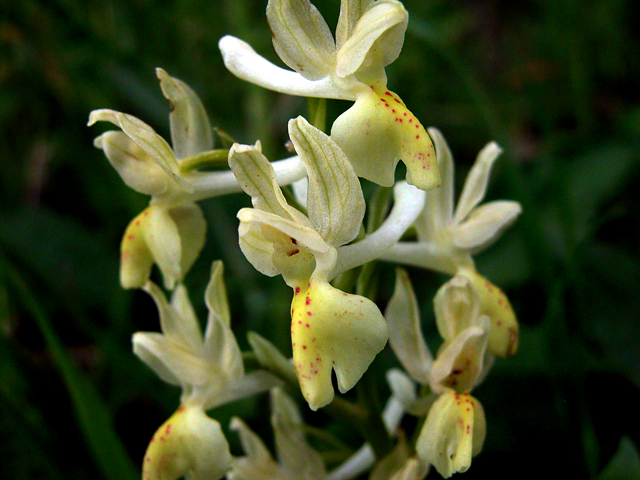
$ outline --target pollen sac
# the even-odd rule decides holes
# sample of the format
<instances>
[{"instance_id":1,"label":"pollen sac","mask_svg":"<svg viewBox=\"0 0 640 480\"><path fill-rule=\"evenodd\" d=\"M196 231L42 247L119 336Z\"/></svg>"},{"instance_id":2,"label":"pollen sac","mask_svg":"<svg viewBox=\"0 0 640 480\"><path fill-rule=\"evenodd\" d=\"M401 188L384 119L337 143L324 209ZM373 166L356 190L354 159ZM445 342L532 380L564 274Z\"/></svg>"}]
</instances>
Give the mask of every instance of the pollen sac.
<instances>
[{"instance_id":1,"label":"pollen sac","mask_svg":"<svg viewBox=\"0 0 640 480\"><path fill-rule=\"evenodd\" d=\"M468 394L460 394L453 392L448 392L441 395L432 406L417 442L416 447L418 455L422 461L434 465L436 469L443 477L448 478L453 474L459 472L464 472L471 466L471 458L480 452L486 435L486 422L483 408L477 400Z\"/></svg>"},{"instance_id":2,"label":"pollen sac","mask_svg":"<svg viewBox=\"0 0 640 480\"><path fill-rule=\"evenodd\" d=\"M426 130L397 95L387 90L372 85L369 90L358 95L355 104L335 121L332 128L331 136L347 155L358 176L384 186L392 186L394 182L394 173L398 161L403 161L407 168L407 182L423 190L432 190L440 185L440 176L434 146Z\"/></svg>"},{"instance_id":3,"label":"pollen sac","mask_svg":"<svg viewBox=\"0 0 640 480\"><path fill-rule=\"evenodd\" d=\"M519 327L515 313L510 303L505 294L501 290L475 271L466 271L461 273L472 283L476 290L480 300L480 313L488 316L491 322L491 326L488 343L488 351L493 355L505 358L515 354L517 350L519 337Z\"/></svg>"},{"instance_id":4,"label":"pollen sac","mask_svg":"<svg viewBox=\"0 0 640 480\"><path fill-rule=\"evenodd\" d=\"M219 423L208 417L200 407L180 407L156 432L152 438L147 449L143 463L143 480L176 480L183 477L212 480L217 480L222 478L230 467L231 457L228 444L223 434Z\"/></svg>"},{"instance_id":5,"label":"pollen sac","mask_svg":"<svg viewBox=\"0 0 640 480\"><path fill-rule=\"evenodd\" d=\"M365 297L347 294L331 286L328 282L313 281L306 285L295 286L291 309L291 328L294 364L302 392L311 409L315 410L326 405L332 401L334 394L331 378L332 368L336 371L339 390L344 393L353 387L361 377L375 357L384 347L388 338L388 328L383 316L376 305Z\"/></svg>"}]
</instances>

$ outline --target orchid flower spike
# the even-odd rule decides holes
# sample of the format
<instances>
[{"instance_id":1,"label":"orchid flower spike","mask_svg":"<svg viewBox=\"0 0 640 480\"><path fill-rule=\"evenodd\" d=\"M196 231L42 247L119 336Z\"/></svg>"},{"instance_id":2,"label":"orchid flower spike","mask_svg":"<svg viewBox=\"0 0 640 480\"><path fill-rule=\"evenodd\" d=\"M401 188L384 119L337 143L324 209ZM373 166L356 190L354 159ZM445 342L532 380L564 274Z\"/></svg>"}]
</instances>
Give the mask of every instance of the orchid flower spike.
<instances>
[{"instance_id":1,"label":"orchid flower spike","mask_svg":"<svg viewBox=\"0 0 640 480\"><path fill-rule=\"evenodd\" d=\"M486 352L491 324L488 316L480 314L478 305L480 301L472 288L461 288L455 292L440 289L436 297L436 323L445 340L434 361L422 335L419 312L415 294L405 271L398 268L395 291L385 313L390 328L390 343L400 362L409 374L411 379L399 370L389 371L388 378L394 396L404 403L409 413L416 412L419 403L412 380L424 385L429 385L432 393L439 396L429 409L427 419L419 437L416 448L422 461L434 465L440 474L446 477L457 471L465 471L471 463L471 457L479 453L486 431L484 412L479 401L469 395L470 391L484 379L493 362L493 357Z\"/></svg>"},{"instance_id":2,"label":"orchid flower spike","mask_svg":"<svg viewBox=\"0 0 640 480\"><path fill-rule=\"evenodd\" d=\"M245 375L240 349L230 327L230 317L223 277L223 264L219 261L213 263L210 281L204 298L210 313L204 338L185 286L178 284L169 303L160 288L149 281L145 287L156 303L159 311L162 333L138 332L133 335L133 350L162 380L182 388L181 404L173 416L158 429L148 446L143 466L143 478L175 480L187 474L198 480L213 480L221 478L229 468L231 459L228 445L218 422L208 417L205 411L214 407L267 390L282 382L262 369Z\"/></svg>"},{"instance_id":3,"label":"orchid flower spike","mask_svg":"<svg viewBox=\"0 0 640 480\"><path fill-rule=\"evenodd\" d=\"M438 157L442 184L439 189L428 193L425 208L415 224L418 238L418 242L398 242L382 258L390 261L427 268L457 276L449 282L454 286L467 284L474 289L480 300L480 313L489 317L492 324L489 350L494 355L505 357L515 354L518 342L518 324L514 311L503 292L476 271L472 256L497 240L504 230L514 222L522 210L520 204L514 201L495 201L477 207L485 195L491 168L502 150L493 142L487 145L480 153L466 179L462 193L454 212L454 166L451 152L441 133L436 129L430 127L429 132L434 140Z\"/></svg>"},{"instance_id":4,"label":"orchid flower spike","mask_svg":"<svg viewBox=\"0 0 640 480\"><path fill-rule=\"evenodd\" d=\"M227 480L325 480L325 469L321 455L310 446L306 441L303 429L303 419L294 401L280 389L276 388L271 391L271 421L275 436L275 444L278 461L276 462L262 441L241 419L234 417L231 422L231 429L238 432L246 456L233 458L231 471L227 475Z\"/></svg>"},{"instance_id":5,"label":"orchid flower spike","mask_svg":"<svg viewBox=\"0 0 640 480\"><path fill-rule=\"evenodd\" d=\"M433 143L422 125L397 95L387 89L387 79L384 68L395 60L400 54L408 21L408 14L401 2L394 0L342 0L335 41L329 28L316 7L307 0L268 0L267 17L273 37L274 48L280 57L293 71L277 67L259 55L246 43L228 35L220 40L219 45L226 66L237 77L269 89L288 94L315 97L354 100L355 104L334 122L330 135L344 151L351 162L357 175L384 186L393 186L395 166L401 159L407 166L407 182L423 190L436 188L441 183Z\"/></svg>"},{"instance_id":6,"label":"orchid flower spike","mask_svg":"<svg viewBox=\"0 0 640 480\"><path fill-rule=\"evenodd\" d=\"M330 372L335 369L340 391L345 392L355 385L379 351L383 349L388 336L387 326L377 306L367 298L342 292L328 284L338 258L337 248L353 240L358 234L364 214L365 204L358 178L343 152L329 137L300 117L289 122L290 137L308 172L308 217L289 205L276 182L271 165L256 147L235 144L230 151L229 163L241 186L252 198L253 208L244 208L238 211L240 246L246 257L258 271L269 276L281 275L294 292L291 308L293 358L302 393L313 410L331 403L334 394Z\"/></svg>"},{"instance_id":7,"label":"orchid flower spike","mask_svg":"<svg viewBox=\"0 0 640 480\"><path fill-rule=\"evenodd\" d=\"M216 157L226 161L227 150L213 150L212 129L201 101L192 89L179 79L171 77L163 69L156 69L161 88L171 107L170 122L173 148L147 124L131 115L107 109L91 111L88 126L100 121L108 121L123 131L109 131L94 139L94 145L103 150L109 161L129 187L151 197L151 204L128 225L121 244L120 282L124 288L142 288L147 281L154 262L158 265L163 274L165 286L170 290L185 276L197 258L205 243L206 223L200 207L194 202L201 199L241 191L231 172L197 172L197 167ZM298 159L294 158L279 166L280 182L289 183L305 175Z\"/></svg>"}]
</instances>

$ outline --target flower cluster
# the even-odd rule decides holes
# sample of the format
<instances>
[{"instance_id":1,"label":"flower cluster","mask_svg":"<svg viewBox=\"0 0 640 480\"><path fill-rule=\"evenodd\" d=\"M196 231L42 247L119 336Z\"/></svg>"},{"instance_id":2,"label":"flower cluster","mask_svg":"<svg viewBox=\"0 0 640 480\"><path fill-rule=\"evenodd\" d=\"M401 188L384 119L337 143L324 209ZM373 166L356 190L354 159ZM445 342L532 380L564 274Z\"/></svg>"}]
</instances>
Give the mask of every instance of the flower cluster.
<instances>
[{"instance_id":1,"label":"flower cluster","mask_svg":"<svg viewBox=\"0 0 640 480\"><path fill-rule=\"evenodd\" d=\"M158 307L161 332L140 332L133 334L133 351L164 381L183 389L179 407L151 438L143 463L143 479L280 479L336 480L353 478L373 467L370 479L419 480L426 476L432 464L443 477L467 469L482 446L486 432L485 415L480 402L468 394L485 378L496 357L508 357L516 353L519 332L516 317L504 293L477 272L471 255L490 245L521 212L517 202L499 201L480 206L499 147L493 142L481 151L454 210L454 166L449 148L438 130L427 129L388 86L385 68L400 55L409 13L398 0L342 0L335 38L317 9L307 0L268 0L267 13L275 50L291 71L271 64L241 40L225 35L219 44L227 69L240 78L285 94L355 101L332 125L328 134L302 117L289 120L288 131L296 156L271 163L263 153L261 144L224 143L216 150L210 122L199 98L185 83L157 69L161 89L170 106L171 146L147 124L130 115L107 109L92 111L88 125L104 120L120 128L99 135L94 141L128 186L151 197L150 205L129 224L122 239L120 279L123 288L144 288ZM198 201L244 191L253 205L237 212L239 248L254 268L266 276L280 276L292 290L291 306L277 321L290 317L293 358L288 360L274 345L253 332L248 335L253 352L242 353L234 335L220 260L214 262L204 299L209 312L204 335L183 281L204 247L207 224ZM435 319L443 343L434 359L423 338L418 303L407 272L398 268L394 293L383 316L370 290L354 286L380 260L425 268L452 275L434 297ZM302 414L290 394L301 398L313 411L324 407L353 423L365 437L362 448L330 473L321 454L306 441ZM270 389L277 460L244 421L234 417L229 428L238 432L245 456L233 457L220 424L207 414L208 410ZM386 374L393 392L380 419L373 408L335 398L332 374L341 393L357 385L387 340L406 372L395 369ZM427 418L414 443L397 428L405 413ZM380 185L367 206L359 177ZM158 266L171 299L151 280L153 264ZM397 161L407 164L406 180L394 182ZM417 241L400 241L413 226ZM228 170L205 171L205 167L229 166ZM387 438L389 445L381 447L377 435Z\"/></svg>"}]
</instances>

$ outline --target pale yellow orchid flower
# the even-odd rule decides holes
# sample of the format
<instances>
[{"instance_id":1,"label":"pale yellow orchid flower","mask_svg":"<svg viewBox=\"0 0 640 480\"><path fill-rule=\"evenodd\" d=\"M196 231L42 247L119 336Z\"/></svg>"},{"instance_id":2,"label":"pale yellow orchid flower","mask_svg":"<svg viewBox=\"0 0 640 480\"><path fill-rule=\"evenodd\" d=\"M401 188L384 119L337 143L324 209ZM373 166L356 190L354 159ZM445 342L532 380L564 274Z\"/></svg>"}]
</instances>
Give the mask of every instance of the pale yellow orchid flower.
<instances>
[{"instance_id":1,"label":"pale yellow orchid flower","mask_svg":"<svg viewBox=\"0 0 640 480\"><path fill-rule=\"evenodd\" d=\"M193 90L180 80L169 76L163 69L156 69L163 93L169 103L172 147L148 125L134 116L108 109L95 110L90 114L89 125L103 120L118 126L122 131L109 131L95 138L94 145L103 150L108 159L127 185L138 192L151 196L150 206L130 222L122 239L121 252L120 282L124 288L140 288L147 282L154 263L158 265L163 275L165 286L170 290L185 276L199 255L205 241L206 223L202 212L196 201L206 198L241 191L231 172L200 172L186 167L194 164L193 160L220 152L212 151L213 143L212 129L202 103ZM285 184L304 176L304 169L296 157L276 164L279 182Z\"/></svg>"},{"instance_id":2,"label":"pale yellow orchid flower","mask_svg":"<svg viewBox=\"0 0 640 480\"><path fill-rule=\"evenodd\" d=\"M435 142L442 182L440 188L428 193L425 208L415 224L418 237L418 242L399 242L381 257L386 260L431 269L456 276L447 285L466 286L475 290L475 294L479 300L479 312L491 320L489 351L494 355L505 357L515 354L517 349L519 328L515 314L505 294L476 271L472 255L492 244L516 219L521 212L520 204L513 201L495 201L477 207L485 195L491 169L501 150L493 141L481 151L466 180L459 200L454 211L454 166L451 152L441 133L437 129L429 128L430 133ZM442 334L448 340L452 339Z\"/></svg>"},{"instance_id":3,"label":"pale yellow orchid flower","mask_svg":"<svg viewBox=\"0 0 640 480\"><path fill-rule=\"evenodd\" d=\"M213 263L211 277L205 296L209 316L204 338L185 287L179 283L169 304L163 292L151 281L144 287L157 303L163 333L139 332L133 335L133 351L164 381L182 388L181 406L155 433L147 449L143 464L143 479L176 480L186 475L195 480L216 480L222 478L231 465L231 458L228 445L218 422L207 416L206 410L267 390L282 382L262 369L245 375L241 352L230 327L229 311L223 279L222 262Z\"/></svg>"},{"instance_id":4,"label":"pale yellow orchid flower","mask_svg":"<svg viewBox=\"0 0 640 480\"><path fill-rule=\"evenodd\" d=\"M400 159L407 167L407 182L423 190L432 189L439 185L440 179L433 143L423 126L397 95L387 89L387 80L384 68L398 57L403 44L409 15L400 1L392 0L342 0L335 41L328 26L314 5L307 0L268 0L267 16L273 37L273 44L279 56L293 71L277 67L259 55L245 42L230 36L223 37L219 43L225 64L232 73L240 78L272 90L293 95L353 100L355 104L335 121L331 130L331 136L347 155L357 175L384 186L393 186L395 167Z\"/></svg>"}]
</instances>

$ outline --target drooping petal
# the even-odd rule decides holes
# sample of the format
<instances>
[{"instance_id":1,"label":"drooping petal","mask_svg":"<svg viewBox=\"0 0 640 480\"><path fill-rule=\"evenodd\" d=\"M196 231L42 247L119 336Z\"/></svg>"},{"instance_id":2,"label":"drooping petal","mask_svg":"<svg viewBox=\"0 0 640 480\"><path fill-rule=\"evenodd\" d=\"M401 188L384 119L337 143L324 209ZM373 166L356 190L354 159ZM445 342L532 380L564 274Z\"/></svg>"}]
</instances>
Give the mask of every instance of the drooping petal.
<instances>
[{"instance_id":1,"label":"drooping petal","mask_svg":"<svg viewBox=\"0 0 640 480\"><path fill-rule=\"evenodd\" d=\"M359 94L354 105L341 115L332 125L331 136L346 154L353 166L358 176L384 186L393 186L395 168L398 161L403 161L407 167L407 182L423 190L435 189L440 183L440 179L434 146L429 136L418 120L406 107L396 94L372 84L369 90Z\"/></svg>"},{"instance_id":2,"label":"drooping petal","mask_svg":"<svg viewBox=\"0 0 640 480\"><path fill-rule=\"evenodd\" d=\"M251 197L254 208L280 216L307 225L308 221L304 215L288 204L277 182L275 173L271 164L256 146L233 144L229 154L229 165L242 188Z\"/></svg>"},{"instance_id":3,"label":"drooping petal","mask_svg":"<svg viewBox=\"0 0 640 480\"><path fill-rule=\"evenodd\" d=\"M176 384L176 378L181 386L192 385L201 386L219 376L220 372L215 372L206 361L184 345L169 339L165 336L154 332L138 332L133 335L133 351L140 358L164 380L172 384Z\"/></svg>"},{"instance_id":4,"label":"drooping petal","mask_svg":"<svg viewBox=\"0 0 640 480\"><path fill-rule=\"evenodd\" d=\"M212 263L211 270L210 279L205 292L205 302L210 313L216 317L225 324L229 326L231 321L226 288L223 277L224 273L224 266L222 260L217 260Z\"/></svg>"},{"instance_id":5,"label":"drooping petal","mask_svg":"<svg viewBox=\"0 0 640 480\"><path fill-rule=\"evenodd\" d=\"M199 322L194 309L188 295L188 291L184 285L180 282L176 287L172 295L169 307L173 309L177 314L177 316L180 320L180 329L182 337L187 337L189 345L195 345L199 347L202 345L202 333Z\"/></svg>"},{"instance_id":6,"label":"drooping petal","mask_svg":"<svg viewBox=\"0 0 640 480\"><path fill-rule=\"evenodd\" d=\"M388 329L385 321L377 306L367 298L342 292L325 281L314 281L313 276L307 288L296 288L292 304L292 323L291 327L294 363L302 392L311 409L315 410L331 402L334 395L331 379L331 370L335 369L340 391L344 393L355 385L378 353L384 348L388 337Z\"/></svg>"},{"instance_id":7,"label":"drooping petal","mask_svg":"<svg viewBox=\"0 0 640 480\"><path fill-rule=\"evenodd\" d=\"M205 244L206 236L207 224L202 211L199 205L195 203L187 203L177 206L171 207L169 213L177 228L180 241L180 272L179 276L176 280L181 281L189 271L199 256Z\"/></svg>"},{"instance_id":8,"label":"drooping petal","mask_svg":"<svg viewBox=\"0 0 640 480\"><path fill-rule=\"evenodd\" d=\"M480 316L481 326L472 326L462 331L451 341L443 344L434 362L430 373L431 379L431 386L434 391L442 392L447 389L452 389L460 393L469 392L475 384L484 366L484 358L486 350L490 327L489 318Z\"/></svg>"},{"instance_id":9,"label":"drooping petal","mask_svg":"<svg viewBox=\"0 0 640 480\"><path fill-rule=\"evenodd\" d=\"M470 282L467 277L458 274L445 283L438 291L434 299L435 315L438 331L445 341L451 341L463 330L473 325L478 325L478 319L480 315L480 300L474 286Z\"/></svg>"},{"instance_id":10,"label":"drooping petal","mask_svg":"<svg viewBox=\"0 0 640 480\"><path fill-rule=\"evenodd\" d=\"M149 195L158 195L167 191L169 185L172 181L165 171L135 142L123 132L109 131L95 138L94 146L103 150L108 160L122 178L126 185L138 192Z\"/></svg>"},{"instance_id":11,"label":"drooping petal","mask_svg":"<svg viewBox=\"0 0 640 480\"><path fill-rule=\"evenodd\" d=\"M365 204L359 180L346 156L338 146L330 137L311 125L302 116L289 121L289 135L296 149L307 170L309 180L307 203L309 219L314 228L330 245L339 246L349 242L357 236L364 216Z\"/></svg>"},{"instance_id":12,"label":"drooping petal","mask_svg":"<svg viewBox=\"0 0 640 480\"><path fill-rule=\"evenodd\" d=\"M415 380L422 384L429 384L429 372L433 359L424 339L420 324L420 315L417 300L408 275L406 271L398 268L396 272L396 282L394 292L385 312L385 317L389 326L389 342L394 352L403 366Z\"/></svg>"},{"instance_id":13,"label":"drooping petal","mask_svg":"<svg viewBox=\"0 0 640 480\"><path fill-rule=\"evenodd\" d=\"M194 407L182 407L157 430L146 451L143 466L143 479L176 480L183 477L199 480L220 480L231 466L231 457L228 444L218 422L208 417L201 408Z\"/></svg>"},{"instance_id":14,"label":"drooping petal","mask_svg":"<svg viewBox=\"0 0 640 480\"><path fill-rule=\"evenodd\" d=\"M300 478L311 480L323 480L325 476L325 469L322 458L319 453L310 447L306 441L303 429L303 421L296 404L280 389L276 388L271 391L272 413L271 420L274 431L277 455L280 463L284 469Z\"/></svg>"},{"instance_id":15,"label":"drooping petal","mask_svg":"<svg viewBox=\"0 0 640 480\"><path fill-rule=\"evenodd\" d=\"M396 60L401 51L408 22L408 14L401 2L394 0L380 0L371 4L367 11L361 16L347 41L341 47L337 54L337 65L336 72L341 77L345 77L354 73L365 63L370 68L378 67L382 68Z\"/></svg>"},{"instance_id":16,"label":"drooping petal","mask_svg":"<svg viewBox=\"0 0 640 480\"><path fill-rule=\"evenodd\" d=\"M454 245L460 248L472 251L475 253L485 248L493 243L509 226L513 224L518 216L522 211L520 203L512 201L495 201L480 206L471 211L466 220L465 220L452 231Z\"/></svg>"},{"instance_id":17,"label":"drooping petal","mask_svg":"<svg viewBox=\"0 0 640 480\"><path fill-rule=\"evenodd\" d=\"M502 290L474 271L469 269L464 269L459 274L466 276L474 286L480 298L480 313L489 317L491 321L491 327L489 336L488 351L493 355L501 357L508 357L514 355L517 351L519 336L519 327L515 313L508 299Z\"/></svg>"},{"instance_id":18,"label":"drooping petal","mask_svg":"<svg viewBox=\"0 0 640 480\"><path fill-rule=\"evenodd\" d=\"M459 200L456 209L454 217L454 223L458 224L462 222L484 197L485 195L492 166L495 161L502 152L502 149L494 142L489 142L480 152L474 164L466 178L464 186Z\"/></svg>"},{"instance_id":19,"label":"drooping petal","mask_svg":"<svg viewBox=\"0 0 640 480\"><path fill-rule=\"evenodd\" d=\"M316 7L307 0L269 0L267 7L267 16L273 39L274 48L282 60L291 68L309 80L317 80L330 74L334 67L335 47L334 39L328 26Z\"/></svg>"},{"instance_id":20,"label":"drooping petal","mask_svg":"<svg viewBox=\"0 0 640 480\"><path fill-rule=\"evenodd\" d=\"M352 34L358 21L374 0L341 0L340 13L336 30L336 45L339 50Z\"/></svg>"},{"instance_id":21,"label":"drooping petal","mask_svg":"<svg viewBox=\"0 0 640 480\"><path fill-rule=\"evenodd\" d=\"M219 45L225 65L234 75L241 79L271 90L286 94L300 96L351 100L355 100L355 94L348 90L338 88L332 82L329 75L319 80L309 80L298 73L278 67L255 52L248 43L228 35L220 38Z\"/></svg>"},{"instance_id":22,"label":"drooping petal","mask_svg":"<svg viewBox=\"0 0 640 480\"><path fill-rule=\"evenodd\" d=\"M164 206L158 206L152 205L146 210L150 213L143 231L145 241L156 263L160 269L163 275L165 285L167 289L172 289L176 282L182 279L181 259L182 255L180 232L176 223L169 209Z\"/></svg>"},{"instance_id":23,"label":"drooping petal","mask_svg":"<svg viewBox=\"0 0 640 480\"><path fill-rule=\"evenodd\" d=\"M178 159L213 149L213 133L205 109L197 95L187 84L176 78L169 76L167 72L157 67L156 72L163 94L169 101L171 110L170 119L172 144L175 155Z\"/></svg>"},{"instance_id":24,"label":"drooping petal","mask_svg":"<svg viewBox=\"0 0 640 480\"><path fill-rule=\"evenodd\" d=\"M239 245L242 252L250 263L254 266L254 268L264 275L272 277L278 275L279 271L273 263L272 258L274 251L273 243L265 239L263 234L261 225L258 223L247 223L240 222L238 229L239 241Z\"/></svg>"},{"instance_id":25,"label":"drooping petal","mask_svg":"<svg viewBox=\"0 0 640 480\"><path fill-rule=\"evenodd\" d=\"M91 111L88 124L90 126L99 121L107 121L117 126L151 157L155 160L158 164L176 183L180 188L188 192L192 192L193 188L188 182L181 177L178 163L172 150L168 143L160 136L148 125L137 118L133 116L112 110L108 109L100 109Z\"/></svg>"},{"instance_id":26,"label":"drooping petal","mask_svg":"<svg viewBox=\"0 0 640 480\"><path fill-rule=\"evenodd\" d=\"M154 258L147 244L144 233L148 225L149 208L147 208L130 222L126 229L121 242L120 281L122 287L126 289L143 287L149 278L154 263Z\"/></svg>"},{"instance_id":27,"label":"drooping petal","mask_svg":"<svg viewBox=\"0 0 640 480\"><path fill-rule=\"evenodd\" d=\"M417 442L416 449L421 460L435 466L436 470L445 478L449 478L453 473L466 471L471 464L472 455L476 453L474 446L482 443L478 437L483 436L485 432L480 421L478 423L478 431L476 431L476 410L478 415L484 417L482 410L478 409L479 401L467 394L458 394L454 392L447 392L439 397L430 410Z\"/></svg>"}]
</instances>

